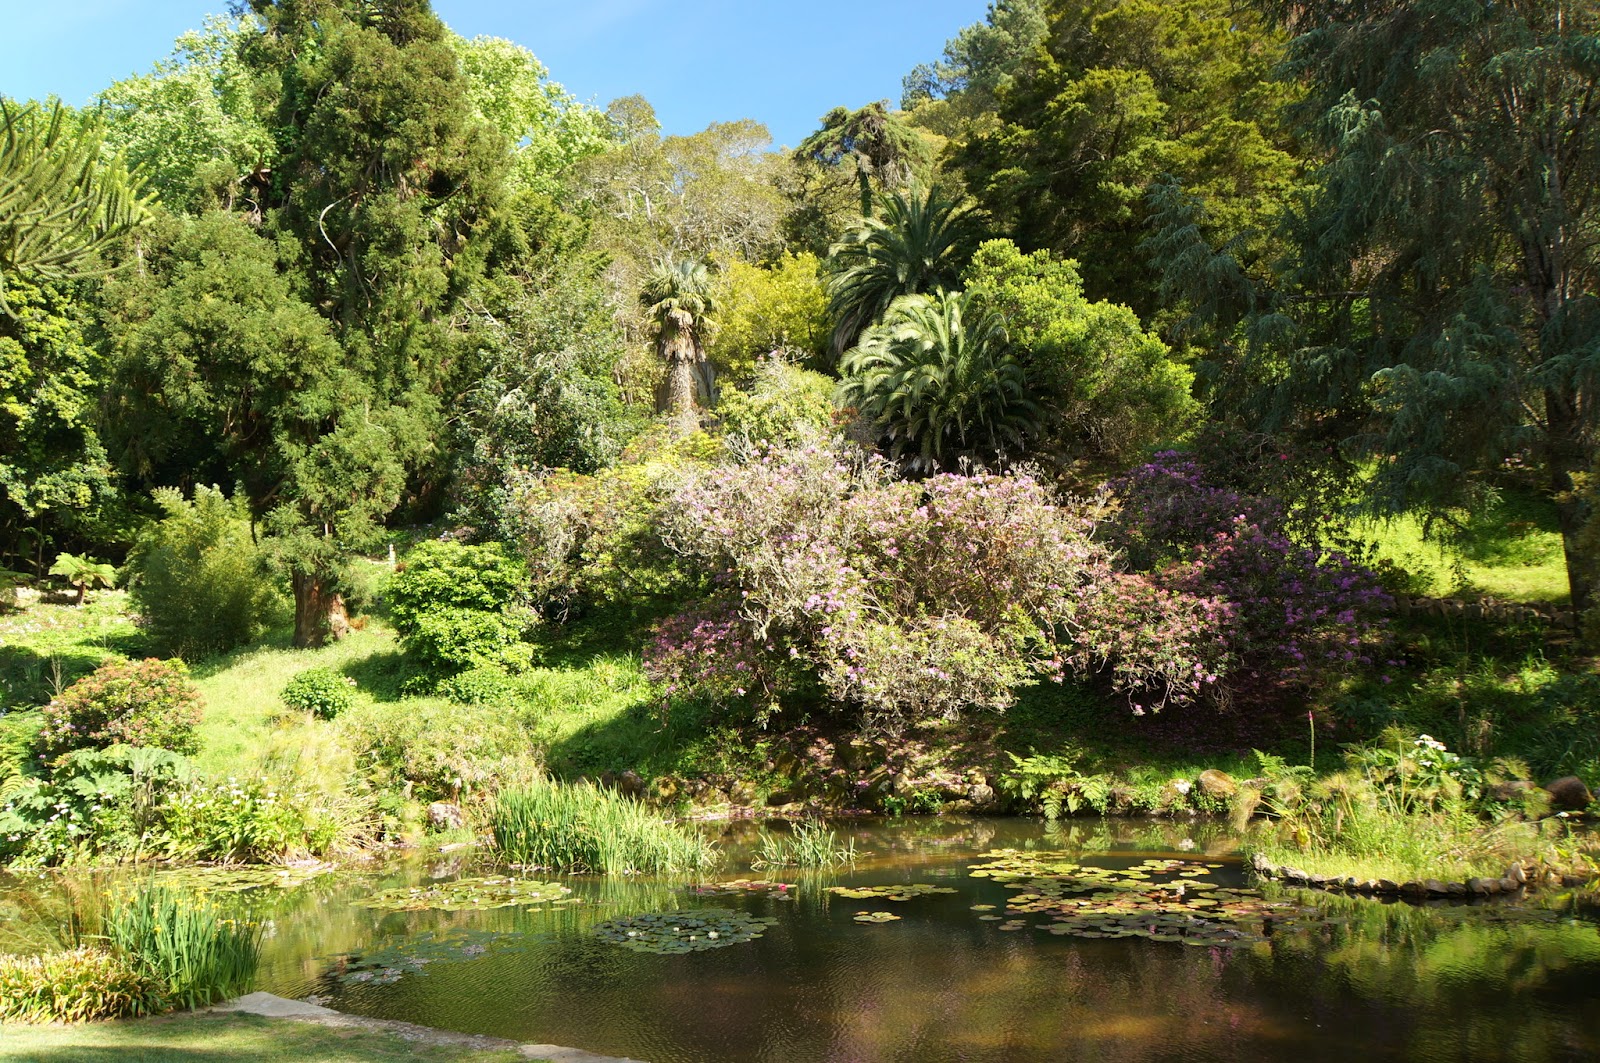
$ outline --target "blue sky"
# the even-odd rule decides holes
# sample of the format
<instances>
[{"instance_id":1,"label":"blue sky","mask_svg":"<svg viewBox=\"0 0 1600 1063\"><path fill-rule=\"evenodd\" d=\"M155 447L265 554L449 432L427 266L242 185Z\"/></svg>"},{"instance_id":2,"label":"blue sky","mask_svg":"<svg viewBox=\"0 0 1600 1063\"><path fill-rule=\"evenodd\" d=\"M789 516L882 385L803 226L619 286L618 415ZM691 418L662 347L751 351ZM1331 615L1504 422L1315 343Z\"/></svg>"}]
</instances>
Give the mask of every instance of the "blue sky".
<instances>
[{"instance_id":1,"label":"blue sky","mask_svg":"<svg viewBox=\"0 0 1600 1063\"><path fill-rule=\"evenodd\" d=\"M938 58L945 40L984 15L986 0L571 0L565 2L498 0L434 0L435 11L460 34L505 36L533 50L569 90L601 105L618 96L642 92L654 105L667 133L694 133L712 121L754 118L767 124L780 144L793 145L815 128L821 115L835 105L859 106L884 97L898 102L901 77L919 62ZM113 80L144 69L169 52L173 38L227 5L221 0L0 0L0 93L19 99L56 94L79 105Z\"/></svg>"}]
</instances>

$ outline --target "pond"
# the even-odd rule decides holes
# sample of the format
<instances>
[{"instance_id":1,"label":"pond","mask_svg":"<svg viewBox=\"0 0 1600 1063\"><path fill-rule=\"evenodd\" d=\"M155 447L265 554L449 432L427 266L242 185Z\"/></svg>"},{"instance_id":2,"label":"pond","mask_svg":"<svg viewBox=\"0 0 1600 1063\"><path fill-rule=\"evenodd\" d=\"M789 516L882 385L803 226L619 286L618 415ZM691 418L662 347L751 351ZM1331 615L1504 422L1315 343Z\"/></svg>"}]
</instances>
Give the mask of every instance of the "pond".
<instances>
[{"instance_id":1,"label":"pond","mask_svg":"<svg viewBox=\"0 0 1600 1063\"><path fill-rule=\"evenodd\" d=\"M1237 855L1238 839L1219 824L1133 821L1077 822L1056 828L1034 820L937 818L834 823L862 854L854 869L828 876L750 870L756 825L731 825L722 841L729 859L715 880L762 879L769 883L697 890L687 882L538 876L509 890L468 851L365 873L322 876L298 887L226 894L269 925L259 988L363 1015L521 1040L565 1044L657 1063L785 1061L1278 1060L1571 1060L1600 1058L1600 912L1558 892L1533 903L1411 905L1249 886ZM11 891L12 910L25 898L49 911L35 888Z\"/></svg>"}]
</instances>

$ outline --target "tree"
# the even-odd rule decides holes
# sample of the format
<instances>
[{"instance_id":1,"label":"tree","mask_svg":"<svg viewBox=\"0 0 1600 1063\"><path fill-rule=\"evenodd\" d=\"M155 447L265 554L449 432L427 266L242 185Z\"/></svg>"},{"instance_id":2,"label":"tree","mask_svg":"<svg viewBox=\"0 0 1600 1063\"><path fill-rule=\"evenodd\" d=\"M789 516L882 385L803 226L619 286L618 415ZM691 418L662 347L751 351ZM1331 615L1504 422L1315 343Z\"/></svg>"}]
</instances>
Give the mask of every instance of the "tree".
<instances>
[{"instance_id":1,"label":"tree","mask_svg":"<svg viewBox=\"0 0 1600 1063\"><path fill-rule=\"evenodd\" d=\"M865 327L882 318L892 303L903 295L957 289L961 272L976 241L976 220L969 207L937 188L915 189L890 195L881 218L864 217L832 251L829 285L829 312L834 321L833 346L836 355L853 346Z\"/></svg>"},{"instance_id":2,"label":"tree","mask_svg":"<svg viewBox=\"0 0 1600 1063\"><path fill-rule=\"evenodd\" d=\"M1039 251L1025 255L1011 241L995 240L981 245L964 276L966 289L978 306L1002 316L1018 358L1027 370L1030 394L1042 405L1041 441L1056 449L1063 458L1125 461L1158 441L1176 439L1192 424L1199 407L1190 394L1195 377L1188 367L1172 359L1166 345L1125 306L1086 299L1076 263Z\"/></svg>"},{"instance_id":3,"label":"tree","mask_svg":"<svg viewBox=\"0 0 1600 1063\"><path fill-rule=\"evenodd\" d=\"M1038 428L1039 406L1029 397L1025 370L1012 353L1001 317L983 309L966 293L941 291L931 296L907 295L895 301L881 323L871 327L841 362L840 405L857 408L887 442L891 455L924 472L950 467L962 456L988 460L1020 449L1025 438Z\"/></svg>"},{"instance_id":4,"label":"tree","mask_svg":"<svg viewBox=\"0 0 1600 1063\"><path fill-rule=\"evenodd\" d=\"M156 62L149 74L136 74L113 83L96 97L104 113L106 145L124 155L146 178L164 206L173 211L196 212L213 203L232 204L236 199L250 197L265 179L273 147L273 136L253 105L250 78L238 55L241 42L260 29L249 15L233 17L208 16L201 30L180 34L170 57Z\"/></svg>"},{"instance_id":5,"label":"tree","mask_svg":"<svg viewBox=\"0 0 1600 1063\"><path fill-rule=\"evenodd\" d=\"M119 157L103 159L99 120L73 115L57 101L46 111L33 102L19 107L0 96L0 313L12 314L5 295L10 276L23 275L38 281L65 281L97 272L98 254L150 219L150 211L141 196L142 184Z\"/></svg>"},{"instance_id":6,"label":"tree","mask_svg":"<svg viewBox=\"0 0 1600 1063\"><path fill-rule=\"evenodd\" d=\"M1044 248L1079 261L1090 298L1123 300L1147 316L1157 304L1143 260L1128 253L1145 233L1150 186L1166 174L1207 195L1216 206L1209 225L1217 241L1269 225L1295 184L1297 169L1293 140L1278 124L1279 105L1289 93L1270 73L1282 53L1282 37L1233 0L1045 0L1048 31L1016 74L996 84L999 120L956 146L948 162L960 172L979 205L1025 250Z\"/></svg>"},{"instance_id":7,"label":"tree","mask_svg":"<svg viewBox=\"0 0 1600 1063\"><path fill-rule=\"evenodd\" d=\"M1012 88L1019 73L1045 39L1048 29L1044 0L991 0L984 21L966 27L946 43L942 60L917 65L903 80L902 108L911 122L949 138L963 138L992 122L1000 94Z\"/></svg>"},{"instance_id":8,"label":"tree","mask_svg":"<svg viewBox=\"0 0 1600 1063\"><path fill-rule=\"evenodd\" d=\"M665 366L665 374L658 395L658 409L670 415L682 425L694 422L697 397L707 407L714 401L713 382L705 348L717 309L709 273L703 262L680 258L659 260L641 288L640 300L655 328L657 353Z\"/></svg>"},{"instance_id":9,"label":"tree","mask_svg":"<svg viewBox=\"0 0 1600 1063\"><path fill-rule=\"evenodd\" d=\"M499 131L513 150L509 184L513 191L555 196L565 191L568 172L577 161L609 150L616 145L616 126L608 115L575 99L562 85L550 80L548 70L531 51L504 38L480 36L467 40L451 35L448 40L459 58L469 100L480 117Z\"/></svg>"},{"instance_id":10,"label":"tree","mask_svg":"<svg viewBox=\"0 0 1600 1063\"><path fill-rule=\"evenodd\" d=\"M36 573L43 570L47 543L98 538L97 528L117 510L118 494L113 466L98 428L100 393L108 368L106 357L90 339L94 328L93 309L81 288L85 282L39 282L15 276L9 283L10 315L0 315L0 550L23 557L31 553Z\"/></svg>"},{"instance_id":11,"label":"tree","mask_svg":"<svg viewBox=\"0 0 1600 1063\"><path fill-rule=\"evenodd\" d=\"M716 282L717 301L721 308L716 339L709 353L720 369L742 380L749 377L762 359L779 350L796 359L820 361L827 355L830 337L827 296L818 259L808 252L786 253L769 268L738 261L731 262L719 272Z\"/></svg>"},{"instance_id":12,"label":"tree","mask_svg":"<svg viewBox=\"0 0 1600 1063\"><path fill-rule=\"evenodd\" d=\"M874 213L874 182L886 190L902 189L909 185L919 170L930 163L932 154L920 133L887 109L886 101L878 101L853 112L843 107L835 108L823 117L821 128L803 140L795 154L798 159L815 161L831 167L842 167L847 161L853 168L858 187L862 218L872 218Z\"/></svg>"},{"instance_id":13,"label":"tree","mask_svg":"<svg viewBox=\"0 0 1600 1063\"><path fill-rule=\"evenodd\" d=\"M1373 5L1311 2L1273 11L1291 33L1288 68L1305 93L1295 113L1304 134L1326 156L1305 202L1283 216L1282 240L1292 253L1277 269L1252 271L1227 249L1206 248L1177 208L1160 240L1173 290L1213 320L1236 320L1243 354L1237 371L1257 401L1246 411L1266 428L1287 427L1346 446L1348 454L1376 456L1374 504L1391 511L1459 506L1515 455L1537 468L1543 487L1558 504L1572 599L1581 608L1594 587L1596 567L1579 543L1585 515L1572 478L1594 466L1600 362L1600 87L1600 17L1592 5L1546 0L1488 5L1432 0ZM1210 209L1210 199L1196 196L1186 213Z\"/></svg>"},{"instance_id":14,"label":"tree","mask_svg":"<svg viewBox=\"0 0 1600 1063\"><path fill-rule=\"evenodd\" d=\"M245 41L241 54L269 111L279 148L265 196L266 229L285 251L300 295L326 320L340 351L343 397L312 441L292 445L283 455L289 472L268 523L286 552L296 596L296 644L314 646L328 637L339 608L338 573L348 555L370 542L407 485L439 457L439 390L459 345L450 317L481 272L501 214L508 145L475 111L449 34L423 0L250 0L262 30Z\"/></svg>"},{"instance_id":15,"label":"tree","mask_svg":"<svg viewBox=\"0 0 1600 1063\"><path fill-rule=\"evenodd\" d=\"M49 570L49 574L65 578L76 590L75 604L80 606L84 604L89 587L95 585L109 588L115 585L116 577L115 566L95 558L63 552L59 554Z\"/></svg>"}]
</instances>

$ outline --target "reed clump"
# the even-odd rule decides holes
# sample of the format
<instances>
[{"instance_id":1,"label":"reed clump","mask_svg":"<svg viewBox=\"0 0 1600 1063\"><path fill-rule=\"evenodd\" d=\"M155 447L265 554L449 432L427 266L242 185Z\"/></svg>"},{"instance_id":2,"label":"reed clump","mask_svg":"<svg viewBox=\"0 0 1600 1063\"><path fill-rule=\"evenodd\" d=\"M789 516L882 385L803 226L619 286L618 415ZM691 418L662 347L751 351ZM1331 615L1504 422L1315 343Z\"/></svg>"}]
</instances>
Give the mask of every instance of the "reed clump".
<instances>
[{"instance_id":1,"label":"reed clump","mask_svg":"<svg viewBox=\"0 0 1600 1063\"><path fill-rule=\"evenodd\" d=\"M856 862L857 856L853 838L841 844L835 833L823 823L795 823L788 833L770 833L764 830L759 834L759 853L752 865L754 869L789 867L808 869L826 869L850 866Z\"/></svg>"},{"instance_id":2,"label":"reed clump","mask_svg":"<svg viewBox=\"0 0 1600 1063\"><path fill-rule=\"evenodd\" d=\"M550 780L504 790L499 794L492 812L492 830L501 855L510 863L540 869L611 874L642 873L686 873L707 870L720 862L720 851L695 830L679 825L636 801L585 782L566 784Z\"/></svg>"},{"instance_id":3,"label":"reed clump","mask_svg":"<svg viewBox=\"0 0 1600 1063\"><path fill-rule=\"evenodd\" d=\"M202 1007L248 992L259 962L261 931L257 924L226 918L209 903L149 884L108 910L103 921L107 944L135 970L162 984L172 1005L186 1009Z\"/></svg>"}]
</instances>

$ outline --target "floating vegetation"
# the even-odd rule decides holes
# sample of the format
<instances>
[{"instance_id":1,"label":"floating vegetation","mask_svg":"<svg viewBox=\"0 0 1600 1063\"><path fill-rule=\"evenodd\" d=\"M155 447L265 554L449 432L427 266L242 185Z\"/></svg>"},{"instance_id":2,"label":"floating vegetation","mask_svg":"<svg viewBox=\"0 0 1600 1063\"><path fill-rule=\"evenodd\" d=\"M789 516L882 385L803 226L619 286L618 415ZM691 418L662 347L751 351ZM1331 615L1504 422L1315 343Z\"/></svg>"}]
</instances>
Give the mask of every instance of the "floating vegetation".
<instances>
[{"instance_id":1,"label":"floating vegetation","mask_svg":"<svg viewBox=\"0 0 1600 1063\"><path fill-rule=\"evenodd\" d=\"M457 930L424 934L408 938L403 942L381 949L344 958L338 962L339 980L345 984L389 985L409 974L425 974L427 966L435 962L473 959L490 951L505 951L521 947L527 940L525 936L484 931Z\"/></svg>"},{"instance_id":2,"label":"floating vegetation","mask_svg":"<svg viewBox=\"0 0 1600 1063\"><path fill-rule=\"evenodd\" d=\"M901 916L885 911L872 912L862 911L854 914L853 921L864 924L885 923L899 920Z\"/></svg>"},{"instance_id":3,"label":"floating vegetation","mask_svg":"<svg viewBox=\"0 0 1600 1063\"><path fill-rule=\"evenodd\" d=\"M200 893L236 893L262 889L293 890L337 869L335 864L318 862L291 866L260 866L254 865L174 868L156 872L153 879L162 886Z\"/></svg>"},{"instance_id":4,"label":"floating vegetation","mask_svg":"<svg viewBox=\"0 0 1600 1063\"><path fill-rule=\"evenodd\" d=\"M570 888L557 883L505 877L462 878L448 882L387 890L355 902L357 906L390 911L419 911L424 910L455 911L496 909L514 906L555 908L581 903L580 898L572 897Z\"/></svg>"},{"instance_id":5,"label":"floating vegetation","mask_svg":"<svg viewBox=\"0 0 1600 1063\"><path fill-rule=\"evenodd\" d=\"M756 879L736 879L722 882L704 884L693 887L690 892L702 896L733 896L759 894L769 895L783 899L791 899L796 888L795 884Z\"/></svg>"},{"instance_id":6,"label":"floating vegetation","mask_svg":"<svg viewBox=\"0 0 1600 1063\"><path fill-rule=\"evenodd\" d=\"M971 866L973 876L991 878L1016 891L1005 909L1012 918L997 928L1010 931L1028 926L1025 916L1045 915L1051 921L1034 925L1053 934L1095 939L1136 937L1157 941L1228 947L1264 942L1270 933L1293 930L1327 921L1321 908L1268 900L1255 890L1220 887L1201 881L1220 865L1172 859L1150 859L1125 869L1081 865L1063 853L999 850L987 854L991 861Z\"/></svg>"},{"instance_id":7,"label":"floating vegetation","mask_svg":"<svg viewBox=\"0 0 1600 1063\"><path fill-rule=\"evenodd\" d=\"M641 915L609 920L597 925L593 932L602 939L637 952L660 954L681 954L708 950L754 941L778 920L725 909L709 908Z\"/></svg>"},{"instance_id":8,"label":"floating vegetation","mask_svg":"<svg viewBox=\"0 0 1600 1063\"><path fill-rule=\"evenodd\" d=\"M954 888L922 883L909 883L878 886L854 887L837 886L829 888L829 892L849 899L881 899L898 902L903 902L918 897L931 894L952 894L959 892Z\"/></svg>"}]
</instances>

